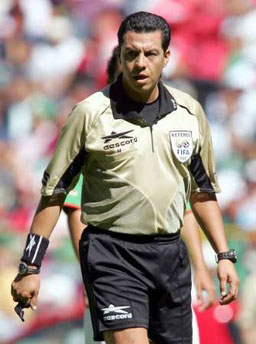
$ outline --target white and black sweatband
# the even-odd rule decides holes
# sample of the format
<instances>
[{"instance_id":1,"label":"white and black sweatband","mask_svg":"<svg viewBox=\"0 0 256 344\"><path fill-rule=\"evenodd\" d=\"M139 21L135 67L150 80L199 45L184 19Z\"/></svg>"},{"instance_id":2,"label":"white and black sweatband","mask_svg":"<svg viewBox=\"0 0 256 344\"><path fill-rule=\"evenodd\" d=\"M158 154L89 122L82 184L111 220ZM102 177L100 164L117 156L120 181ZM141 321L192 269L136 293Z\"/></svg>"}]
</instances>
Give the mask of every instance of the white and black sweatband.
<instances>
[{"instance_id":1,"label":"white and black sweatband","mask_svg":"<svg viewBox=\"0 0 256 344\"><path fill-rule=\"evenodd\" d=\"M41 267L42 261L46 252L47 248L49 244L49 240L40 235L29 233L27 237L26 246L25 246L21 260L22 261L26 262L26 263L35 265L39 268Z\"/></svg>"}]
</instances>

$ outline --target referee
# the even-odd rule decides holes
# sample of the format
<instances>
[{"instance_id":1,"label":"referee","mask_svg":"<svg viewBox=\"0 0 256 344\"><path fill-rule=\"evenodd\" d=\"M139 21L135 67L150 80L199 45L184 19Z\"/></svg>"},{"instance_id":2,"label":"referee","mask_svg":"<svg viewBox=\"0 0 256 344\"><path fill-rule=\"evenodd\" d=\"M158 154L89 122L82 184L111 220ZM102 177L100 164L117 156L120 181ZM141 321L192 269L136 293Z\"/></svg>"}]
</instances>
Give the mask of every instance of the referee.
<instances>
[{"instance_id":1,"label":"referee","mask_svg":"<svg viewBox=\"0 0 256 344\"><path fill-rule=\"evenodd\" d=\"M118 31L119 53L122 73L114 83L80 102L72 111L61 133L54 156L45 171L42 183L42 197L32 223L17 276L12 284L12 293L14 301L29 305L35 310L40 281L39 275L41 264L49 242L50 235L58 219L66 195L73 187L82 171L84 178L82 201L82 222L88 225L80 240L80 262L92 316L95 340L105 340L107 344L148 344L150 339L155 344L192 344L191 309L191 283L190 266L185 246L179 238L188 199L200 224L216 253L221 296L219 304L227 304L237 297L239 280L233 264L236 260L235 250L229 250L225 237L223 222L215 194L220 191L216 176L209 125L200 104L187 94L163 84L160 79L162 71L169 59L170 28L162 17L146 12L137 12L125 18Z\"/></svg>"}]
</instances>

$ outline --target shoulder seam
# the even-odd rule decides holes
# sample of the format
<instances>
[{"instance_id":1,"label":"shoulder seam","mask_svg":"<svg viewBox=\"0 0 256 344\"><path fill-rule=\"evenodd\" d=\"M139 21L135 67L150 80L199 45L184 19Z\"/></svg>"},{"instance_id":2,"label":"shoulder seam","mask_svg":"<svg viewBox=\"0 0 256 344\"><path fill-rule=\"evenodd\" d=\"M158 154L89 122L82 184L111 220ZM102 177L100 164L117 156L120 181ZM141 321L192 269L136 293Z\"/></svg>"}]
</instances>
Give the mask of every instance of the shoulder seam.
<instances>
[{"instance_id":1,"label":"shoulder seam","mask_svg":"<svg viewBox=\"0 0 256 344\"><path fill-rule=\"evenodd\" d=\"M188 107L187 107L184 105L177 103L177 105L187 110L187 112L191 115L196 116L195 113L191 112Z\"/></svg>"},{"instance_id":2,"label":"shoulder seam","mask_svg":"<svg viewBox=\"0 0 256 344\"><path fill-rule=\"evenodd\" d=\"M107 110L108 107L109 109L110 105L109 103L108 105L106 105L102 111L96 114L94 120L93 119L92 124L90 130L90 131L95 128L98 118Z\"/></svg>"},{"instance_id":3,"label":"shoulder seam","mask_svg":"<svg viewBox=\"0 0 256 344\"><path fill-rule=\"evenodd\" d=\"M106 109L111 105L106 103L104 106L104 102L107 101L103 98L101 102L99 103L103 105L103 109L102 109L98 112L97 110L96 112L92 119L91 124L89 128L89 130L87 134L89 134L94 127L95 127L98 119L100 115L106 111ZM91 94L91 96L90 96L82 101L75 106L83 105L81 106L85 105L86 107L86 103L90 104L88 100L88 98L90 98L92 96ZM100 91L97 92L92 95L94 95L97 95L95 94L100 93ZM84 111L86 117L86 110L85 112ZM104 94L103 95L104 97Z\"/></svg>"}]
</instances>

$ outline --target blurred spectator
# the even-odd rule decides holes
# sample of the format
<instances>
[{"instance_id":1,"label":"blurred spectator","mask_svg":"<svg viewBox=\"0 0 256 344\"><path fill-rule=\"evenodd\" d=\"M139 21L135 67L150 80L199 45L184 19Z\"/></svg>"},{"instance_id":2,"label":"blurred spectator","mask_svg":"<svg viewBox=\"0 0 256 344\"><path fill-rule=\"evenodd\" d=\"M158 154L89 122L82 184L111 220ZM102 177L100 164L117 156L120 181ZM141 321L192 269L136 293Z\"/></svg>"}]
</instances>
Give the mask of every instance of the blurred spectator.
<instances>
[{"instance_id":1,"label":"blurred spectator","mask_svg":"<svg viewBox=\"0 0 256 344\"><path fill-rule=\"evenodd\" d=\"M256 330L256 276L255 272L256 256L256 231L253 232L250 237L251 238L246 254L245 259L245 263L247 268L249 272L244 282L240 297L241 303L241 311L237 320L238 326L240 327L243 344L252 344L255 342Z\"/></svg>"}]
</instances>

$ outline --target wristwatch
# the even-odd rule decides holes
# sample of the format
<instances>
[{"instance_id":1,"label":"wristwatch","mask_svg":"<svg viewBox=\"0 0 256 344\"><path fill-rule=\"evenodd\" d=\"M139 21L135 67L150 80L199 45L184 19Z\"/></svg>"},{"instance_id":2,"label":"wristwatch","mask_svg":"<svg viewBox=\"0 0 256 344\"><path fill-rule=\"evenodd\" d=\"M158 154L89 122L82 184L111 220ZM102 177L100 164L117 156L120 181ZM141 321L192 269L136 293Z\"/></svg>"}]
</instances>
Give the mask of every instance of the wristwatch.
<instances>
[{"instance_id":1,"label":"wristwatch","mask_svg":"<svg viewBox=\"0 0 256 344\"><path fill-rule=\"evenodd\" d=\"M238 262L237 261L237 255L235 250L233 249L230 250L225 252L223 252L216 254L215 259L216 257L216 262L217 264L220 260L227 259L233 262L234 263Z\"/></svg>"},{"instance_id":2,"label":"wristwatch","mask_svg":"<svg viewBox=\"0 0 256 344\"><path fill-rule=\"evenodd\" d=\"M19 274L23 276L25 275L34 274L39 274L40 272L40 268L34 267L32 268L28 266L26 262L21 261L19 265Z\"/></svg>"}]
</instances>

